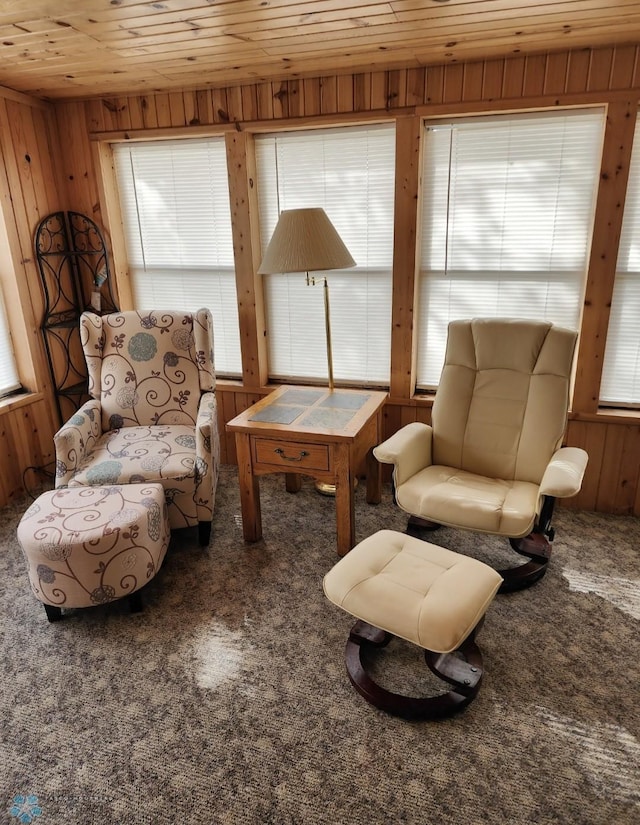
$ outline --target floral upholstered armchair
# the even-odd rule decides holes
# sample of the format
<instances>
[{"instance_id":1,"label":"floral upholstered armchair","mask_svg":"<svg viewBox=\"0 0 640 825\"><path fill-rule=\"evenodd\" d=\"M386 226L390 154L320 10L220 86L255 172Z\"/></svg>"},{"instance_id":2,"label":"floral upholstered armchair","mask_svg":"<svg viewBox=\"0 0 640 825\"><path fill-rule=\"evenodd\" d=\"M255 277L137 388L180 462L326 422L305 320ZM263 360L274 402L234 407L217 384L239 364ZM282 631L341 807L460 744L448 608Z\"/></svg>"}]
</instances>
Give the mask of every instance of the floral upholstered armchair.
<instances>
[{"instance_id":1,"label":"floral upholstered armchair","mask_svg":"<svg viewBox=\"0 0 640 825\"><path fill-rule=\"evenodd\" d=\"M171 528L199 525L200 544L209 545L219 465L219 439L216 410L212 317L208 310L201 309L194 313L166 311L129 311L100 316L87 311L80 319L82 345L88 368L90 398L55 435L56 463L56 487L159 482L163 485Z\"/></svg>"}]
</instances>

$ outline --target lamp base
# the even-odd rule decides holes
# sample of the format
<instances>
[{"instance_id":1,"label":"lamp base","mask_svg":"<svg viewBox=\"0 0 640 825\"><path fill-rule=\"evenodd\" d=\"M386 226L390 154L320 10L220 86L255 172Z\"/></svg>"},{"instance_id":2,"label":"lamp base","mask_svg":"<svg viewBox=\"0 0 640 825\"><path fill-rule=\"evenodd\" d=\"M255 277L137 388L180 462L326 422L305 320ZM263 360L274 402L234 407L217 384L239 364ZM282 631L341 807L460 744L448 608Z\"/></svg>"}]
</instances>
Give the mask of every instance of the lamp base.
<instances>
[{"instance_id":1,"label":"lamp base","mask_svg":"<svg viewBox=\"0 0 640 825\"><path fill-rule=\"evenodd\" d=\"M336 491L336 486L330 483L321 481L315 481L315 487L316 491L322 495L331 497L335 497ZM358 478L354 477L353 484L354 490L358 485Z\"/></svg>"}]
</instances>

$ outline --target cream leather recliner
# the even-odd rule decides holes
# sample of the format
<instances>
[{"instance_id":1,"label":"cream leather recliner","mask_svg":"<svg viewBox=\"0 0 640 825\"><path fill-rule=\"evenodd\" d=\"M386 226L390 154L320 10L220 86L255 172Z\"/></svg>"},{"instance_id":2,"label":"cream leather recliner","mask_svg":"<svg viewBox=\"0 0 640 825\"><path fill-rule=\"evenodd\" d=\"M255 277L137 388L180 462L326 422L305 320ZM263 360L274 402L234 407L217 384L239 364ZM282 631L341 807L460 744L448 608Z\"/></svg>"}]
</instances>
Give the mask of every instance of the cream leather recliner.
<instances>
[{"instance_id":1,"label":"cream leather recliner","mask_svg":"<svg viewBox=\"0 0 640 825\"><path fill-rule=\"evenodd\" d=\"M444 525L503 536L509 539L513 549L530 559L526 564L500 571L503 592L527 587L545 574L554 535L551 520L555 500L579 493L588 457L583 449L561 446L566 427L572 366L577 333L548 323L517 319L485 318L453 321L449 326L445 363L433 405L431 426L419 422L408 424L373 450L378 461L394 465L393 478L397 505L411 515L407 532Z\"/></svg>"},{"instance_id":2,"label":"cream leather recliner","mask_svg":"<svg viewBox=\"0 0 640 825\"><path fill-rule=\"evenodd\" d=\"M64 424L54 437L56 453L56 487L101 486L158 482L163 486L171 529L198 526L201 546L209 545L220 457L216 406L212 316L206 308L194 312L149 310L119 312L101 316L86 311L80 318L81 341L88 369L90 399Z\"/></svg>"}]
</instances>

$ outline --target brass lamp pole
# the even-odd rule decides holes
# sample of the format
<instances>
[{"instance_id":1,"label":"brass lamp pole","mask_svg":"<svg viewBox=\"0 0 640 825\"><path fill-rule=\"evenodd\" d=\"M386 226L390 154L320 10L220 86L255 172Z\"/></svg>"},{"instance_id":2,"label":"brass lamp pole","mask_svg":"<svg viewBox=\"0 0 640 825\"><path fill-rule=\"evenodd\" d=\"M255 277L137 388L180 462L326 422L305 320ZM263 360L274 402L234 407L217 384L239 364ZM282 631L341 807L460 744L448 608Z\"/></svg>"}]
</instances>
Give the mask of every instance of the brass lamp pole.
<instances>
[{"instance_id":1,"label":"brass lamp pole","mask_svg":"<svg viewBox=\"0 0 640 825\"><path fill-rule=\"evenodd\" d=\"M323 293L324 293L325 324L327 353L328 371L328 381L330 390L334 390L333 371L333 367L332 346L330 320L329 294L327 278L324 277Z\"/></svg>"}]
</instances>

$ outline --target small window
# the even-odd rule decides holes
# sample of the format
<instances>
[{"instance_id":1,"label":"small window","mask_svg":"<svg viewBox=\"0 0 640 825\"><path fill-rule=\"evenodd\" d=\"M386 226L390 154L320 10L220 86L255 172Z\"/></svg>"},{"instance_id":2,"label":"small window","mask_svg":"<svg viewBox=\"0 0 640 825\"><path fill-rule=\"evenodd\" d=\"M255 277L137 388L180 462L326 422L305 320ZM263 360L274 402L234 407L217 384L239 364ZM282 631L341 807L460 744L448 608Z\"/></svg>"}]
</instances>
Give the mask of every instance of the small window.
<instances>
[{"instance_id":1,"label":"small window","mask_svg":"<svg viewBox=\"0 0 640 825\"><path fill-rule=\"evenodd\" d=\"M175 309L191 311L206 307L211 310L214 321L214 355L217 374L237 378L241 373L240 339L225 146L224 137L203 140L172 140L144 143L115 144L113 148L135 306L140 309Z\"/></svg>"},{"instance_id":2,"label":"small window","mask_svg":"<svg viewBox=\"0 0 640 825\"><path fill-rule=\"evenodd\" d=\"M426 390L437 386L443 364L448 324L453 319L496 316L544 319L572 329L579 329L600 164L604 123L603 109L594 109L512 116L496 116L427 124L424 145L422 239L418 321L417 386Z\"/></svg>"},{"instance_id":3,"label":"small window","mask_svg":"<svg viewBox=\"0 0 640 825\"><path fill-rule=\"evenodd\" d=\"M334 369L336 380L361 385L389 385L390 352L395 156L395 129L393 125L383 125L282 133L258 136L256 142L261 238L264 253L282 210L315 207L323 207L357 264L355 268L328 272ZM304 278L297 274L264 275L269 354L269 377L280 380L327 380L327 370L323 296L320 288L307 288Z\"/></svg>"},{"instance_id":4,"label":"small window","mask_svg":"<svg viewBox=\"0 0 640 825\"><path fill-rule=\"evenodd\" d=\"M18 376L12 344L8 326L6 313L2 299L0 298L0 397L3 397L21 388L21 384Z\"/></svg>"},{"instance_id":5,"label":"small window","mask_svg":"<svg viewBox=\"0 0 640 825\"><path fill-rule=\"evenodd\" d=\"M640 120L637 120L629 176L613 296L610 314L600 394L600 403L605 406L640 407Z\"/></svg>"}]
</instances>

